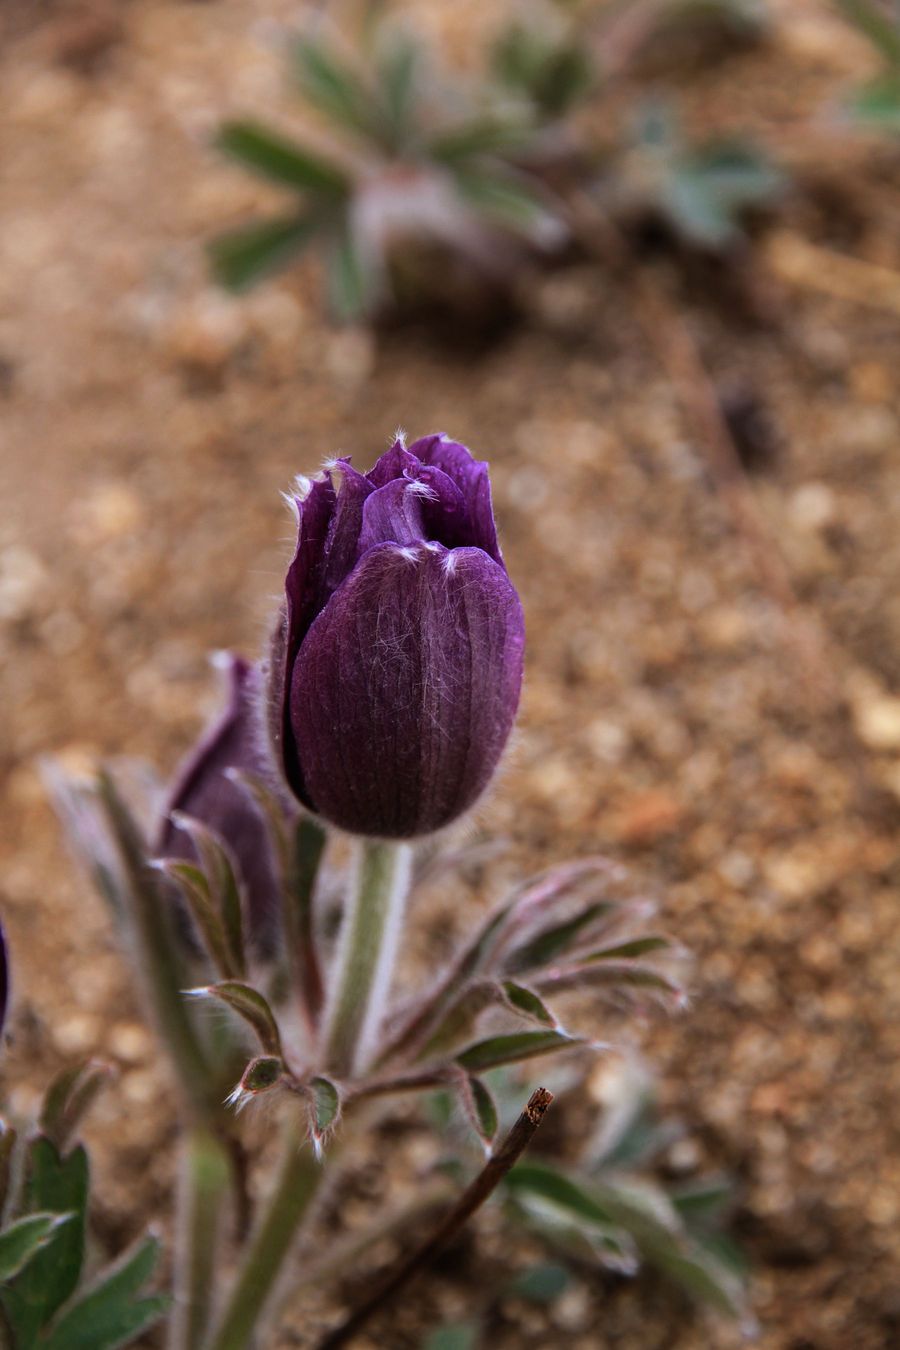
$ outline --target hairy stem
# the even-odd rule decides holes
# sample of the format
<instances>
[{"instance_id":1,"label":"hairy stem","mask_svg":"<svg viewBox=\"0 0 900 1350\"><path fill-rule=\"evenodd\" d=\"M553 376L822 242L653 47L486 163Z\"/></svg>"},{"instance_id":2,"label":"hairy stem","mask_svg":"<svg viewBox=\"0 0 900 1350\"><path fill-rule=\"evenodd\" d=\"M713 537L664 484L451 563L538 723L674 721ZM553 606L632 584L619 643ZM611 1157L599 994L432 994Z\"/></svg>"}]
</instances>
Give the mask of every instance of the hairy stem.
<instances>
[{"instance_id":1,"label":"hairy stem","mask_svg":"<svg viewBox=\"0 0 900 1350\"><path fill-rule=\"evenodd\" d=\"M233 1287L215 1333L206 1343L208 1350L246 1350L254 1344L254 1335L308 1208L316 1193L322 1177L322 1169L315 1161L311 1150L293 1129L288 1129L283 1157L267 1204L253 1230Z\"/></svg>"},{"instance_id":2,"label":"hairy stem","mask_svg":"<svg viewBox=\"0 0 900 1350\"><path fill-rule=\"evenodd\" d=\"M533 1137L553 1099L552 1093L539 1087L529 1099L523 1111L501 1144L456 1203L444 1216L430 1236L410 1254L401 1260L376 1287L367 1299L338 1327L318 1343L317 1350L335 1350L351 1342L363 1326L430 1262L443 1247L454 1239L468 1220L489 1197L518 1160Z\"/></svg>"},{"instance_id":3,"label":"hairy stem","mask_svg":"<svg viewBox=\"0 0 900 1350\"><path fill-rule=\"evenodd\" d=\"M405 901L409 885L411 852L408 845L366 839L358 845L359 854L338 950L334 995L327 1022L326 1065L337 1076L351 1076L367 1068L387 997Z\"/></svg>"},{"instance_id":4,"label":"hairy stem","mask_svg":"<svg viewBox=\"0 0 900 1350\"><path fill-rule=\"evenodd\" d=\"M125 879L121 899L127 911L129 937L133 944L135 966L143 982L152 1015L175 1072L187 1108L195 1119L213 1121L221 1116L214 1095L206 1059L187 1012L182 992L184 985L171 927L170 907L161 893L156 876L147 865L145 848L132 818L108 775L102 772L98 781L99 796L107 815L119 854Z\"/></svg>"},{"instance_id":5,"label":"hairy stem","mask_svg":"<svg viewBox=\"0 0 900 1350\"><path fill-rule=\"evenodd\" d=\"M232 1182L232 1162L228 1149L221 1139L204 1128L196 1128L188 1135L185 1142L180 1183L178 1222L178 1250L174 1263L175 1283L169 1342L170 1350L196 1350L201 1344L210 1319L223 1207Z\"/></svg>"}]
</instances>

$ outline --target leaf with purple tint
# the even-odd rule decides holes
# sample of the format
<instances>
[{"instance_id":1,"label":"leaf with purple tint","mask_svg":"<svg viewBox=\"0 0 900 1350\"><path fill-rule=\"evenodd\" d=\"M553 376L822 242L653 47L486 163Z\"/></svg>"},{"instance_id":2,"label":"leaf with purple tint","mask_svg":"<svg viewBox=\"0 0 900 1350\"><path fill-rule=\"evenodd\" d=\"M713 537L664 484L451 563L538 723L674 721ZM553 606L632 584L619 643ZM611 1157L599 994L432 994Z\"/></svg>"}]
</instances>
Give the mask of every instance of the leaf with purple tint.
<instances>
[{"instance_id":1,"label":"leaf with purple tint","mask_svg":"<svg viewBox=\"0 0 900 1350\"><path fill-rule=\"evenodd\" d=\"M511 950L503 962L504 969L513 974L545 967L552 963L574 945L584 932L598 920L607 917L614 907L606 902L595 902L561 923L545 927L520 946Z\"/></svg>"},{"instance_id":2,"label":"leaf with purple tint","mask_svg":"<svg viewBox=\"0 0 900 1350\"><path fill-rule=\"evenodd\" d=\"M460 1080L458 1086L459 1096L467 1116L485 1149L489 1153L495 1140L499 1126L498 1111L492 1095L481 1080L471 1075L464 1075Z\"/></svg>"},{"instance_id":3,"label":"leaf with purple tint","mask_svg":"<svg viewBox=\"0 0 900 1350\"><path fill-rule=\"evenodd\" d=\"M531 1020L555 1029L558 1025L557 1020L536 993L527 987L512 981L503 981L502 989L505 1000L515 1012Z\"/></svg>"},{"instance_id":4,"label":"leaf with purple tint","mask_svg":"<svg viewBox=\"0 0 900 1350\"><path fill-rule=\"evenodd\" d=\"M223 979L236 978L243 973L235 962L222 918L213 901L207 876L198 865L173 859L163 859L157 865L178 887L186 903L203 944L216 971Z\"/></svg>"},{"instance_id":5,"label":"leaf with purple tint","mask_svg":"<svg viewBox=\"0 0 900 1350\"><path fill-rule=\"evenodd\" d=\"M213 985L200 987L186 991L189 997L218 1000L234 1011L253 1029L264 1051L270 1056L281 1057L281 1040L277 1022L267 1001L259 992L248 985L237 981L225 981Z\"/></svg>"},{"instance_id":6,"label":"leaf with purple tint","mask_svg":"<svg viewBox=\"0 0 900 1350\"><path fill-rule=\"evenodd\" d=\"M648 935L648 936L625 941L594 951L589 956L578 956L579 961L592 962L615 959L630 959L660 951L672 949L672 940L662 935Z\"/></svg>"},{"instance_id":7,"label":"leaf with purple tint","mask_svg":"<svg viewBox=\"0 0 900 1350\"><path fill-rule=\"evenodd\" d=\"M575 1047L584 1043L557 1030L538 1030L494 1036L473 1044L456 1056L456 1063L470 1073L479 1073L498 1066L517 1062L541 1055Z\"/></svg>"},{"instance_id":8,"label":"leaf with purple tint","mask_svg":"<svg viewBox=\"0 0 900 1350\"><path fill-rule=\"evenodd\" d=\"M310 1135L316 1157L321 1157L324 1143L337 1126L341 1114L342 1102L340 1088L330 1079L320 1075L312 1079L309 1084L309 1103Z\"/></svg>"},{"instance_id":9,"label":"leaf with purple tint","mask_svg":"<svg viewBox=\"0 0 900 1350\"><path fill-rule=\"evenodd\" d=\"M240 884L232 860L231 854L223 839L216 830L182 812L174 812L172 821L189 836L198 856L208 884L208 894L221 925L228 955L229 975L242 978L245 971L243 920L243 904Z\"/></svg>"}]
</instances>

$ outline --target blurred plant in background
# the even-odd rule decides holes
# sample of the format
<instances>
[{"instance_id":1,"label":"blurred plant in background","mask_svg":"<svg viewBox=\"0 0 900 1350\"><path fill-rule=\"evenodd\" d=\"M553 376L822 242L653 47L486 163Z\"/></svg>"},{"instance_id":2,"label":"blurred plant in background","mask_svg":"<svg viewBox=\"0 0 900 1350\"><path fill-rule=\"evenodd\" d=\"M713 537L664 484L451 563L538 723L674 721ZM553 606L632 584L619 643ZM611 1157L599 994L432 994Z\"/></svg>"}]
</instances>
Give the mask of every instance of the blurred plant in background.
<instances>
[{"instance_id":1,"label":"blurred plant in background","mask_svg":"<svg viewBox=\"0 0 900 1350\"><path fill-rule=\"evenodd\" d=\"M502 109L486 95L471 97L441 74L420 40L398 26L366 26L354 51L327 37L303 37L292 45L292 69L300 97L338 141L328 148L287 138L253 121L228 122L220 130L218 146L238 163L299 194L298 207L285 215L223 235L210 246L215 272L226 285L240 290L315 245L323 249L332 307L338 317L349 319L373 313L390 296L417 295L421 281L431 281L448 262L489 282L503 278L525 253L556 248L566 239L560 210L539 183L516 166L510 151L529 137L527 121ZM459 280L457 275L444 284L448 294Z\"/></svg>"},{"instance_id":2,"label":"blurred plant in background","mask_svg":"<svg viewBox=\"0 0 900 1350\"><path fill-rule=\"evenodd\" d=\"M298 205L286 213L224 234L210 244L212 266L222 284L239 291L316 246L324 252L332 309L340 319L358 319L436 299L447 305L476 306L513 292L525 268L562 256L563 247L611 224L627 227L637 208L654 213L690 245L720 251L738 239L746 211L772 202L784 180L750 143L733 137L691 141L678 130L673 117L658 110L641 118L636 140L624 132L610 143L608 125L596 136L612 52L640 53L653 33L724 16L737 35L759 31L746 5L709 1L703 6L669 0L616 16L622 33L594 5L528 4L484 52L481 75L468 80L442 71L420 37L386 17L368 21L355 34L303 36L291 45L293 79L307 112L329 136L299 140L254 121L224 123L217 139L219 149L244 167L298 194Z\"/></svg>"},{"instance_id":3,"label":"blurred plant in background","mask_svg":"<svg viewBox=\"0 0 900 1350\"><path fill-rule=\"evenodd\" d=\"M602 1077L603 1103L599 1120L570 1165L564 1165L539 1137L528 1161L517 1164L505 1179L502 1192L505 1217L517 1233L526 1228L546 1246L547 1260L512 1276L496 1297L552 1302L580 1277L600 1267L618 1276L635 1276L643 1266L654 1268L700 1306L739 1320L750 1331L744 1258L725 1231L735 1197L731 1179L720 1174L676 1174L669 1161L688 1139L682 1122L662 1115L657 1102L658 1088L652 1072L632 1053L610 1060ZM503 1123L512 1117L522 1092L512 1070L495 1070L489 1078ZM578 1111L583 1088L582 1074L559 1069L551 1081L562 1111ZM432 1102L433 1117L446 1128L452 1118L450 1099L445 1097ZM491 1308L487 1305L479 1322L470 1324L470 1345L479 1344L479 1325L490 1321ZM451 1168L459 1165L455 1157L446 1164Z\"/></svg>"},{"instance_id":4,"label":"blurred plant in background","mask_svg":"<svg viewBox=\"0 0 900 1350\"><path fill-rule=\"evenodd\" d=\"M868 40L880 59L883 67L880 73L851 96L847 104L848 113L861 127L900 133L900 4L895 0L838 0L840 10L861 34Z\"/></svg>"}]
</instances>

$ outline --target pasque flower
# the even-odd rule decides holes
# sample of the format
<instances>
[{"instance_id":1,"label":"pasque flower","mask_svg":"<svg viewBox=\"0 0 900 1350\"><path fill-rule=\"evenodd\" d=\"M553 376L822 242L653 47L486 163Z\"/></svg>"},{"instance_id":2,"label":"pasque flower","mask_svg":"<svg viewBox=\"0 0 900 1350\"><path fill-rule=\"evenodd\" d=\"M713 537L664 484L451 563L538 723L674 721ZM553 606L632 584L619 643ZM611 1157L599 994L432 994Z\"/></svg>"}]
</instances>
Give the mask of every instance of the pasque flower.
<instances>
[{"instance_id":1,"label":"pasque flower","mask_svg":"<svg viewBox=\"0 0 900 1350\"><path fill-rule=\"evenodd\" d=\"M262 713L262 678L258 667L231 653L222 653L222 663L227 683L227 706L200 739L178 773L170 791L155 850L164 857L194 857L194 849L187 834L177 826L179 812L194 819L215 832L228 849L245 893L250 933L257 948L266 952L275 939L280 910L279 889L272 846L264 821L251 802L248 793L227 775L235 769L272 781L274 774ZM284 793L286 810L290 810L290 798Z\"/></svg>"},{"instance_id":2,"label":"pasque flower","mask_svg":"<svg viewBox=\"0 0 900 1350\"><path fill-rule=\"evenodd\" d=\"M288 783L303 805L348 832L383 838L408 839L444 827L473 804L489 782L508 739L519 700L523 666L524 624L520 602L502 561L491 504L488 466L444 435L430 435L407 447L398 439L368 474L360 474L346 458L333 462L328 473L302 487L292 499L298 518L298 546L286 577L285 598L272 653L270 680L271 731Z\"/></svg>"}]
</instances>

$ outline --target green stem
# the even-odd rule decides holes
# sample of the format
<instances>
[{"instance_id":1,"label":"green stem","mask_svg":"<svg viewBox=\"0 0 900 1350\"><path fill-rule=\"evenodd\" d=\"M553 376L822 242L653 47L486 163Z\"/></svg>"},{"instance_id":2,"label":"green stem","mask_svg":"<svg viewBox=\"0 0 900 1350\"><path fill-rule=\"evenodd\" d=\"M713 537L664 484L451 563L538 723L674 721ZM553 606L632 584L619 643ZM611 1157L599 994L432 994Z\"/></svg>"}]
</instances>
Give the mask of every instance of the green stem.
<instances>
[{"instance_id":1,"label":"green stem","mask_svg":"<svg viewBox=\"0 0 900 1350\"><path fill-rule=\"evenodd\" d=\"M98 782L99 795L106 812L119 853L125 878L121 898L127 912L129 937L133 944L135 965L144 985L157 1028L169 1056L186 1103L196 1118L212 1121L219 1115L205 1056L188 1015L182 991L184 987L171 926L170 908L160 891L156 877L147 864L147 853L136 826L108 774L101 772Z\"/></svg>"},{"instance_id":2,"label":"green stem","mask_svg":"<svg viewBox=\"0 0 900 1350\"><path fill-rule=\"evenodd\" d=\"M371 840L360 841L354 881L343 923L338 954L334 1001L329 1014L326 1047L326 1066L339 1077L362 1072L370 1061L373 1040L378 1029L390 983L402 915L409 884L411 851L409 845Z\"/></svg>"},{"instance_id":3,"label":"green stem","mask_svg":"<svg viewBox=\"0 0 900 1350\"><path fill-rule=\"evenodd\" d=\"M180 1187L177 1229L179 1249L174 1262L174 1306L171 1319L169 1342L170 1350L196 1350L201 1344L210 1319L224 1204L232 1183L232 1163L228 1150L220 1138L201 1127L190 1132L185 1140Z\"/></svg>"},{"instance_id":4,"label":"green stem","mask_svg":"<svg viewBox=\"0 0 900 1350\"><path fill-rule=\"evenodd\" d=\"M288 1130L282 1161L267 1206L254 1229L224 1311L214 1335L207 1343L209 1350L246 1350L253 1345L253 1334L262 1315L306 1211L320 1184L323 1169L315 1162L311 1151L293 1130Z\"/></svg>"}]
</instances>

